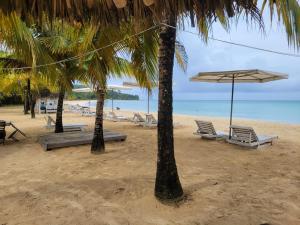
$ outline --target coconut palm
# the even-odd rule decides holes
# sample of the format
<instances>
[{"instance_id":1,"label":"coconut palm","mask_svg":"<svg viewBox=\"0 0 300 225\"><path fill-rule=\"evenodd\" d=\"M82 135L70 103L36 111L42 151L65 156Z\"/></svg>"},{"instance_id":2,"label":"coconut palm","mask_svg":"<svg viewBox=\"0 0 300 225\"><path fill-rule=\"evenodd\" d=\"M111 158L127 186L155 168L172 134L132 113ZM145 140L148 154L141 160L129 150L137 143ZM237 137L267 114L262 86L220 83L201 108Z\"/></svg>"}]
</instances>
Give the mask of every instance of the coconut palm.
<instances>
[{"instance_id":1,"label":"coconut palm","mask_svg":"<svg viewBox=\"0 0 300 225\"><path fill-rule=\"evenodd\" d=\"M67 58L74 57L77 53L77 48L81 30L80 27L73 27L68 24L62 24L55 20L52 24L46 23L39 27L39 31L36 38L41 44L45 49L47 49L52 58L58 60L62 60ZM53 80L58 90L58 101L56 114L55 133L60 133L64 132L63 125L63 103L66 91L72 91L73 84L83 70L79 65L78 60L75 59L67 61L64 61L56 65L56 71L54 80Z\"/></svg>"},{"instance_id":2,"label":"coconut palm","mask_svg":"<svg viewBox=\"0 0 300 225\"><path fill-rule=\"evenodd\" d=\"M0 62L2 62L2 68L4 68L3 72L9 74L12 68L25 68L18 70L14 70L14 73L22 73L26 72L27 78L24 99L25 104L24 109L24 113L27 114L27 112L30 108L32 118L35 118L34 111L35 99L31 98L35 96L31 92L31 81L32 77L37 76L45 75L46 74L50 77L52 76L54 69L53 65L47 68L32 69L38 64L50 63L53 62L52 58L48 54L46 49L37 41L35 37L36 33L34 27L29 27L14 13L8 16L6 16L0 12L0 44L6 47L7 55L3 57L0 57Z\"/></svg>"},{"instance_id":3,"label":"coconut palm","mask_svg":"<svg viewBox=\"0 0 300 225\"><path fill-rule=\"evenodd\" d=\"M102 29L92 26L86 30L86 32L79 48L81 52L88 52L92 51L92 53L87 55L84 59L84 63L87 68L86 81L94 85L92 85L96 92L97 97L96 116L93 141L91 147L91 153L100 153L105 151L105 147L103 133L103 114L104 98L107 87L107 80L112 77L134 76L141 86L146 86L153 82L155 75L156 56L154 48L157 39L155 34L147 37L139 37L132 39L126 39L126 36L133 33L133 26L129 24L125 24L120 28L113 27ZM130 53L131 61L125 58ZM146 62L141 60L137 55L141 56ZM143 52L139 51L142 47L146 51ZM111 45L109 44L116 41L116 45ZM126 40L121 42L121 40L125 38ZM101 48L105 46L109 46L102 49Z\"/></svg>"},{"instance_id":4,"label":"coconut palm","mask_svg":"<svg viewBox=\"0 0 300 225\"><path fill-rule=\"evenodd\" d=\"M83 0L63 0L58 3L55 0L51 1L41 1L29 0L21 2L17 0L5 0L0 2L0 8L6 13L16 10L21 13L24 18L31 19L33 17L41 23L43 22L43 16L45 12L51 20L57 17L64 19L71 20L75 19L84 22L91 22L103 26L108 26L119 24L123 21L127 21L133 19L137 25L143 24L145 20L153 20L159 23L164 23L176 27L178 22L183 25L185 19L189 18L192 25L197 25L201 33L206 36L211 23L219 20L223 23L227 24L228 19L243 14L257 21L261 24L261 15L257 5L258 0L166 0L162 1L158 0L143 0L143 5L141 1L129 0L106 0L102 1L92 0L87 1ZM155 190L155 195L162 200L173 200L182 197L183 193L178 177L174 154L174 149L172 119L172 80L176 34L176 29L166 26L162 26L160 36L159 65L159 97L158 153L157 176ZM299 3L295 0L264 0L263 8L268 2L271 12L277 11L285 26L290 43L299 48L300 44L299 32L300 10Z\"/></svg>"},{"instance_id":5,"label":"coconut palm","mask_svg":"<svg viewBox=\"0 0 300 225\"><path fill-rule=\"evenodd\" d=\"M157 81L157 66L158 44L158 32L154 30L127 39L125 38L138 32L138 31L131 23L127 23L118 28L112 28L98 29L95 27L90 27L86 32L85 38L82 41L82 45L79 47L82 52L86 52L93 51L84 59L87 67L87 80L94 85L95 90L97 94L97 103L94 136L91 148L92 153L98 153L105 150L105 146L103 136L103 114L104 96L106 89L107 79L113 76L121 77L122 76L129 76L134 78L140 86L146 88L151 92L151 89ZM184 69L186 68L187 56L183 46L180 42L176 42L176 58L179 64ZM98 51L96 50L108 45L110 46ZM116 44L111 46L109 44L114 41ZM128 60L125 59L129 53Z\"/></svg>"},{"instance_id":6,"label":"coconut palm","mask_svg":"<svg viewBox=\"0 0 300 225\"><path fill-rule=\"evenodd\" d=\"M10 72L8 73L0 73L0 82L2 85L0 86L0 90L1 92L6 94L11 93L15 93L19 95L22 95L22 86L27 85L28 79L29 74L25 72L21 73ZM36 99L39 97L40 91L45 89L51 87L48 83L47 85L47 80L40 76L33 76L30 81L31 89L31 108L30 106L31 114L32 118L35 118L35 111Z\"/></svg>"}]
</instances>

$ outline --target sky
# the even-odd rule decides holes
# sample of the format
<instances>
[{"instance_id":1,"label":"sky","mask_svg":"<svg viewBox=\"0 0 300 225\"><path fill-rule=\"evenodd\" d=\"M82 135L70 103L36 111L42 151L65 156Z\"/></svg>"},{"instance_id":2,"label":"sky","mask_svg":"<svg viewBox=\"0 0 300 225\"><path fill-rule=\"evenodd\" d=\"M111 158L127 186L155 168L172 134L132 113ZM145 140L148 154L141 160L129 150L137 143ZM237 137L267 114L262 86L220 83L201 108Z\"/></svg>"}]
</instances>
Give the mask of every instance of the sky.
<instances>
[{"instance_id":1,"label":"sky","mask_svg":"<svg viewBox=\"0 0 300 225\"><path fill-rule=\"evenodd\" d=\"M273 54L226 44L210 40L208 43L204 43L201 37L181 31L178 31L177 37L184 45L188 55L189 59L187 72L185 73L176 65L174 65L174 79L173 90L174 100L225 100L230 98L231 84L212 84L196 82L190 82L189 78L200 72L232 70L249 69L258 69L284 73L289 74L289 79L262 84L236 84L235 100L300 100L300 58ZM300 52L296 52L293 46L289 46L283 25L274 20L272 24L269 19L268 12L266 12L264 21L265 25L265 30L264 34L256 25L247 25L244 20L240 20L238 24L231 25L230 32L226 32L219 23L215 23L210 36L223 40L245 44L261 48L291 53L300 54ZM139 94L141 99L146 98L146 92L137 89L126 92L133 94ZM124 80L111 80L110 84L120 84ZM187 26L184 30L189 31L197 32L196 30ZM157 89L153 94L152 99L157 99Z\"/></svg>"}]
</instances>

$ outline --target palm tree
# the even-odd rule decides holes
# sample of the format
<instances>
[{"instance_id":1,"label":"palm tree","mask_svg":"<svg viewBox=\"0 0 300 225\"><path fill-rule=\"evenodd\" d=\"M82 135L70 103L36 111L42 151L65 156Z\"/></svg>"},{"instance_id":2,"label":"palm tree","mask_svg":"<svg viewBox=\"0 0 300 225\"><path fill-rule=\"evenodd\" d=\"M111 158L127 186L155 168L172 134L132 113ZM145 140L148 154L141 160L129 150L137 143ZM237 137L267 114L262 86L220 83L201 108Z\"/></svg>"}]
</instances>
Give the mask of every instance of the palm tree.
<instances>
[{"instance_id":1,"label":"palm tree","mask_svg":"<svg viewBox=\"0 0 300 225\"><path fill-rule=\"evenodd\" d=\"M54 70L53 65L47 68L32 69L38 64L50 63L54 61L52 59L47 53L47 52L36 39L35 36L36 34L34 29L29 27L14 13L8 16L6 16L0 12L0 44L6 47L7 56L1 57L0 60L4 69L4 73L9 74L11 68L25 68L16 71L16 73L22 73L26 72L27 76L25 92L24 99L25 104L24 107L24 113L27 114L30 108L31 114L31 118L35 118L34 108L35 106L35 95L31 93L31 79L35 76L45 76L46 74L51 77Z\"/></svg>"},{"instance_id":2,"label":"palm tree","mask_svg":"<svg viewBox=\"0 0 300 225\"><path fill-rule=\"evenodd\" d=\"M211 23L218 20L224 23L230 18L240 15L243 13L261 23L261 19L260 12L257 7L257 0L250 1L244 0L239 1L235 0L166 0L162 1L154 0L143 0L144 4L139 1L131 0L114 0L114 5L110 0L104 1L62 0L59 4L55 4L51 1L41 1L29 0L22 4L17 0L8 0L0 2L0 8L6 13L17 10L26 18L32 18L32 16L42 23L45 11L52 21L55 17L69 20L75 18L84 22L93 22L103 26L119 24L123 21L127 21L133 18L137 25L143 24L145 20L153 20L159 23L163 22L176 27L178 21L180 22L189 17L192 25L197 24L200 31L206 36ZM158 164L155 196L162 200L173 200L181 197L183 192L178 177L174 154L174 149L172 121L172 83L174 48L176 37L176 31L170 27L162 26L160 36L159 65L159 78L160 84L159 89L160 97L159 102L158 149ZM268 2L272 13L275 5L280 18L282 17L290 43L294 44L298 49L300 46L300 40L299 36L300 26L300 8L297 0L264 0L262 9ZM162 171L166 168L167 172Z\"/></svg>"},{"instance_id":3,"label":"palm tree","mask_svg":"<svg viewBox=\"0 0 300 225\"><path fill-rule=\"evenodd\" d=\"M79 26L79 28L73 27L68 24L62 24L55 20L52 24L48 23L43 24L43 26L39 28L37 39L41 44L49 53L53 59L60 60L76 56L77 52L76 48L78 45L81 30ZM56 65L56 71L55 75L54 82L57 87L58 91L58 101L56 114L55 133L60 133L64 132L63 125L63 104L65 96L66 91L72 90L73 82L77 79L79 75L83 70L79 65L78 60L73 60L62 62Z\"/></svg>"},{"instance_id":4,"label":"palm tree","mask_svg":"<svg viewBox=\"0 0 300 225\"><path fill-rule=\"evenodd\" d=\"M28 73L24 72L24 73L19 72L17 73L12 72L9 72L5 73L1 73L0 76L0 83L2 84L0 87L0 91L4 93L15 93L21 95L22 95L22 86L27 84L28 80ZM46 88L47 80L40 77L35 76L30 80L31 84L31 100L32 98L31 105L32 103L31 110L31 114L32 118L35 118L35 110L34 112L37 97L39 96L40 91Z\"/></svg>"},{"instance_id":5,"label":"palm tree","mask_svg":"<svg viewBox=\"0 0 300 225\"><path fill-rule=\"evenodd\" d=\"M125 59L125 52L132 49L133 45L141 47L141 42L146 43L145 39L135 39L134 43L132 42L118 42L120 40L131 34L133 27L129 25L123 25L120 30L113 27L109 28L101 29L92 26L86 30L86 34L82 40L82 44L79 48L81 52L93 51L84 60L85 65L87 68L87 72L85 78L87 82L93 84L93 88L95 89L97 98L96 113L94 135L91 147L91 152L95 154L101 153L105 151L104 135L103 128L103 110L105 93L107 88L107 81L110 77L133 76L139 81L141 85L149 82L148 78L141 68L142 68L140 63L136 61L130 62ZM96 50L110 44L112 42L117 42L116 45L112 45L101 50ZM148 39L147 45L151 44L153 37ZM153 66L153 57L152 60L152 64L150 59L148 67Z\"/></svg>"}]
</instances>

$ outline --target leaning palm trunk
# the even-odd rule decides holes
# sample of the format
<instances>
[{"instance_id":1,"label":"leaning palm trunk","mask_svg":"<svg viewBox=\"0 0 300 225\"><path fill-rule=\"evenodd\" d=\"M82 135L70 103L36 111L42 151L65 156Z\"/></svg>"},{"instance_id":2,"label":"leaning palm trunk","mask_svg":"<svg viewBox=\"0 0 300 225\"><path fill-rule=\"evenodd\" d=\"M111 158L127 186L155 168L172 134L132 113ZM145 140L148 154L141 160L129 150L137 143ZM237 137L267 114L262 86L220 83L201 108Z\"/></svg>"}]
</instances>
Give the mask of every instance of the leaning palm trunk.
<instances>
[{"instance_id":1,"label":"leaning palm trunk","mask_svg":"<svg viewBox=\"0 0 300 225\"><path fill-rule=\"evenodd\" d=\"M24 114L28 114L28 102L27 89L28 88L24 87L23 95L25 96L23 96L24 102Z\"/></svg>"},{"instance_id":2,"label":"leaning palm trunk","mask_svg":"<svg viewBox=\"0 0 300 225\"><path fill-rule=\"evenodd\" d=\"M62 133L64 132L63 125L62 117L63 109L63 102L65 93L65 89L62 84L59 91L59 96L58 100L56 116L55 133Z\"/></svg>"},{"instance_id":3,"label":"leaning palm trunk","mask_svg":"<svg viewBox=\"0 0 300 225\"><path fill-rule=\"evenodd\" d=\"M29 114L30 106L30 100L31 84L30 79L27 79L27 84L25 94L24 104L25 102L24 109L24 114Z\"/></svg>"},{"instance_id":4,"label":"leaning palm trunk","mask_svg":"<svg viewBox=\"0 0 300 225\"><path fill-rule=\"evenodd\" d=\"M159 44L160 44L159 55L159 98L158 121L158 153L157 168L155 188L155 196L161 200L173 201L179 199L183 196L183 192L180 181L178 176L176 163L174 153L173 126L173 112L172 103L173 99L172 94L172 80L175 48L176 30L165 26L161 28ZM176 18L172 16L167 16L170 17L163 22L176 27Z\"/></svg>"},{"instance_id":5,"label":"leaning palm trunk","mask_svg":"<svg viewBox=\"0 0 300 225\"><path fill-rule=\"evenodd\" d=\"M91 148L91 152L95 154L102 153L105 151L104 135L103 128L103 109L104 105L105 93L103 89L99 89L98 87L97 92L97 96L96 115L95 123L94 134Z\"/></svg>"},{"instance_id":6,"label":"leaning palm trunk","mask_svg":"<svg viewBox=\"0 0 300 225\"><path fill-rule=\"evenodd\" d=\"M35 111L36 101L36 97L31 94L31 98L30 96L31 101L30 106L31 118L34 119L35 117Z\"/></svg>"}]
</instances>

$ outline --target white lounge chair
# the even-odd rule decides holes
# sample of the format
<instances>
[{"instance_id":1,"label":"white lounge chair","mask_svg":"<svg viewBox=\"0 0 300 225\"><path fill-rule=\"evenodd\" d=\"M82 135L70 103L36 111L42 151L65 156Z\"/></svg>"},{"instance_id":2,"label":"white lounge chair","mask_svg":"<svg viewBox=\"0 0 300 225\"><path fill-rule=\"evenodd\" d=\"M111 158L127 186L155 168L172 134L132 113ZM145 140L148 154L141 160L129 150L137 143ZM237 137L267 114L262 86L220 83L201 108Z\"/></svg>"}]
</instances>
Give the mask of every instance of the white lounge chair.
<instances>
[{"instance_id":1,"label":"white lounge chair","mask_svg":"<svg viewBox=\"0 0 300 225\"><path fill-rule=\"evenodd\" d=\"M145 122L138 123L141 125L148 128L152 128L157 127L158 123L158 122L152 114L146 114L146 118Z\"/></svg>"},{"instance_id":2,"label":"white lounge chair","mask_svg":"<svg viewBox=\"0 0 300 225\"><path fill-rule=\"evenodd\" d=\"M227 139L227 142L241 146L251 148L257 148L263 145L269 144L272 145L274 140L279 138L277 137L279 136L267 136L257 135L252 127L248 127L232 125L231 127L232 131L232 135L231 139Z\"/></svg>"},{"instance_id":3,"label":"white lounge chair","mask_svg":"<svg viewBox=\"0 0 300 225\"><path fill-rule=\"evenodd\" d=\"M88 126L85 124L66 124L64 125L63 126L64 132L82 131L83 131L84 127ZM49 115L44 117L47 123L46 127L47 129L51 129L55 128L55 124L56 124L55 120L50 116Z\"/></svg>"},{"instance_id":4,"label":"white lounge chair","mask_svg":"<svg viewBox=\"0 0 300 225\"><path fill-rule=\"evenodd\" d=\"M206 139L212 139L210 140L220 139L224 139L229 136L224 133L220 132L216 132L216 131L212 123L212 122L196 120L195 121L197 125L198 129L194 134Z\"/></svg>"},{"instance_id":5,"label":"white lounge chair","mask_svg":"<svg viewBox=\"0 0 300 225\"><path fill-rule=\"evenodd\" d=\"M84 116L89 117L94 116L97 114L94 112L90 111L90 109L88 108L82 108L82 112L81 115Z\"/></svg>"},{"instance_id":6,"label":"white lounge chair","mask_svg":"<svg viewBox=\"0 0 300 225\"><path fill-rule=\"evenodd\" d=\"M106 117L107 120L110 120L116 122L122 122L130 120L126 117L124 116L118 116L113 112L109 112L107 116Z\"/></svg>"},{"instance_id":7,"label":"white lounge chair","mask_svg":"<svg viewBox=\"0 0 300 225\"><path fill-rule=\"evenodd\" d=\"M158 126L158 122L156 118L151 114L146 114L146 120L143 121L138 123L140 125L147 128L154 128ZM175 128L177 128L183 126L179 123L175 123L174 121L173 126Z\"/></svg>"},{"instance_id":8,"label":"white lounge chair","mask_svg":"<svg viewBox=\"0 0 300 225\"><path fill-rule=\"evenodd\" d=\"M77 104L78 105L68 105L68 110L73 113L82 113L82 107L81 106Z\"/></svg>"},{"instance_id":9,"label":"white lounge chair","mask_svg":"<svg viewBox=\"0 0 300 225\"><path fill-rule=\"evenodd\" d=\"M147 121L138 113L134 113L134 115L132 119L131 118L131 122L134 122L136 124L144 123Z\"/></svg>"}]
</instances>

